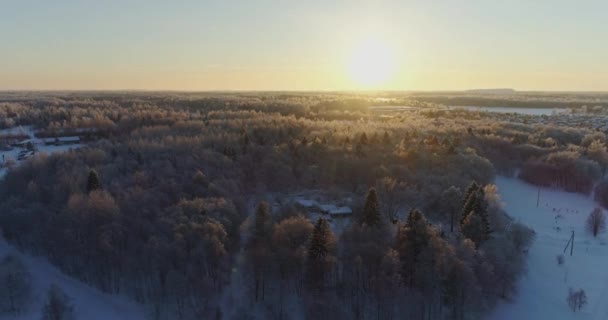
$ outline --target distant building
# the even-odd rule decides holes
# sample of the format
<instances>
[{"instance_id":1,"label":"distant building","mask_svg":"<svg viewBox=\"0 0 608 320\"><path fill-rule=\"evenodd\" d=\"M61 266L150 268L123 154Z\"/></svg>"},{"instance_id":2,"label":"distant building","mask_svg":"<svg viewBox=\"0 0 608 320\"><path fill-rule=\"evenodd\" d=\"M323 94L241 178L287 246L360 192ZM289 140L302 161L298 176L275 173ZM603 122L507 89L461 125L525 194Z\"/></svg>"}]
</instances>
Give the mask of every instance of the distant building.
<instances>
[{"instance_id":1,"label":"distant building","mask_svg":"<svg viewBox=\"0 0 608 320\"><path fill-rule=\"evenodd\" d=\"M319 203L317 201L313 200L298 199L294 202L298 205L307 209L313 209L317 207L319 207Z\"/></svg>"},{"instance_id":2,"label":"distant building","mask_svg":"<svg viewBox=\"0 0 608 320\"><path fill-rule=\"evenodd\" d=\"M80 137L78 136L69 136L65 137L47 138L43 138L42 140L45 145L64 145L75 144L80 143Z\"/></svg>"},{"instance_id":3,"label":"distant building","mask_svg":"<svg viewBox=\"0 0 608 320\"><path fill-rule=\"evenodd\" d=\"M351 217L353 212L352 213L352 209L348 207L336 207L335 209L328 212L332 218L344 218Z\"/></svg>"},{"instance_id":4,"label":"distant building","mask_svg":"<svg viewBox=\"0 0 608 320\"><path fill-rule=\"evenodd\" d=\"M333 218L343 218L352 216L352 209L348 207L344 206L338 206L331 204L321 204L314 200L299 199L294 202L305 209L309 212L317 212L324 215L329 215Z\"/></svg>"}]
</instances>

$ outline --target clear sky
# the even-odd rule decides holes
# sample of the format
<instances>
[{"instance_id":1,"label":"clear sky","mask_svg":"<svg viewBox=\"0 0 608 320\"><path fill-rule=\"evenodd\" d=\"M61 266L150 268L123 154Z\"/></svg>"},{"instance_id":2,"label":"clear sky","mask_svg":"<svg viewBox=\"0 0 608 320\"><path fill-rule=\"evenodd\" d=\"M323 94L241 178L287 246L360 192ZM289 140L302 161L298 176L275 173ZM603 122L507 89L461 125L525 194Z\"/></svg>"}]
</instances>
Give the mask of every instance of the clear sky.
<instances>
[{"instance_id":1,"label":"clear sky","mask_svg":"<svg viewBox=\"0 0 608 320\"><path fill-rule=\"evenodd\" d=\"M362 89L411 90L451 90L505 87L523 90L565 90L608 91L608 1L581 0L441 1L355 1L224 0L220 1L100 0L0 0L0 90L60 89L237 90L339 90Z\"/></svg>"}]
</instances>

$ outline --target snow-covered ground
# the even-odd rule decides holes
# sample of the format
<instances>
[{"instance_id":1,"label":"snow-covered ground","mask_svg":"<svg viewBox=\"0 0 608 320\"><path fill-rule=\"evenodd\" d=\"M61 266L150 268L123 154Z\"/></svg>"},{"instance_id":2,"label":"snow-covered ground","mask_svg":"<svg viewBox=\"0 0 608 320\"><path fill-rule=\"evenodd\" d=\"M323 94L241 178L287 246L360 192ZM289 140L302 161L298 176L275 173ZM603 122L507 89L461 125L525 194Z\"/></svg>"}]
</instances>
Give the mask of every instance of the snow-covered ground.
<instances>
[{"instance_id":1,"label":"snow-covered ground","mask_svg":"<svg viewBox=\"0 0 608 320\"><path fill-rule=\"evenodd\" d=\"M18 157L20 152L27 149L15 147L10 150L4 151L0 149L0 178L4 176L9 169L3 165L8 162L14 161L17 165L24 160L19 160ZM62 152L78 148L84 146L81 144L53 145L35 144L36 153L44 153L49 154L58 152ZM0 135L13 134L29 135L30 137L34 137L35 129L31 126L20 126L1 130L0 131Z\"/></svg>"},{"instance_id":2,"label":"snow-covered ground","mask_svg":"<svg viewBox=\"0 0 608 320\"><path fill-rule=\"evenodd\" d=\"M100 320L118 319L133 320L146 319L146 313L143 306L134 302L127 297L110 295L106 294L75 279L64 274L41 257L34 257L20 252L5 241L0 235L0 260L10 253L20 257L31 275L32 279L32 295L31 302L27 307L26 311L16 316L10 315L0 315L0 319L15 320L36 320L41 319L41 310L46 298L47 292L51 284L56 284L65 292L72 302L77 320L85 319ZM52 153L61 152L80 147L83 145L63 145L59 146L42 144L36 146L39 153ZM0 162L3 155L5 160L11 159L15 161L18 166L22 161L17 161L18 155L22 148L14 148L9 151L0 151ZM33 137L33 129L28 127L0 130L0 134L13 133L25 133ZM7 168L0 168L0 179L6 174Z\"/></svg>"},{"instance_id":3,"label":"snow-covered ground","mask_svg":"<svg viewBox=\"0 0 608 320\"><path fill-rule=\"evenodd\" d=\"M74 307L75 316L76 320L84 319L99 320L119 319L134 320L145 319L145 310L142 306L125 297L105 294L100 291L64 274L41 257L33 257L20 252L0 238L0 260L8 253L14 254L20 258L27 268L32 278L32 299L25 312L16 316L10 315L0 315L0 319L15 320L41 320L41 312L50 284L56 284L69 296Z\"/></svg>"},{"instance_id":4,"label":"snow-covered ground","mask_svg":"<svg viewBox=\"0 0 608 320\"><path fill-rule=\"evenodd\" d=\"M542 188L540 192L540 204L537 208L538 188L517 179L497 177L496 184L508 215L536 230L536 238L529 251L528 262L528 272L519 281L517 294L512 301L499 304L489 318L493 320L522 319L549 319L553 320L572 319L608 319L608 236L604 233L595 238L585 231L585 221L592 209L599 206L590 198L584 195ZM570 287L574 289L585 289L588 301L582 311L573 312L566 303L567 292ZM569 251L562 253L573 231L575 232L574 251L571 257ZM564 254L565 263L559 266L556 257L560 254Z\"/></svg>"}]
</instances>

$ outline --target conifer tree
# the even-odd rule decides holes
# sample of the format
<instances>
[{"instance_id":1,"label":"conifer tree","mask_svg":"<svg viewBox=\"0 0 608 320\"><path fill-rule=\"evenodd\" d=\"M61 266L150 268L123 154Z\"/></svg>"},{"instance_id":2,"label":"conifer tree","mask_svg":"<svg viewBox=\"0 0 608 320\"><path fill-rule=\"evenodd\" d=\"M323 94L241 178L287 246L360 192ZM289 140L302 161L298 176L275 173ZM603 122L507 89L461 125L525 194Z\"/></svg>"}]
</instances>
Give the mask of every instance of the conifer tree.
<instances>
[{"instance_id":1,"label":"conifer tree","mask_svg":"<svg viewBox=\"0 0 608 320\"><path fill-rule=\"evenodd\" d=\"M417 209L410 209L409 213L408 211L408 216L406 220L406 226L411 227L415 225L416 223L422 219L423 219L423 216L421 212Z\"/></svg>"},{"instance_id":2,"label":"conifer tree","mask_svg":"<svg viewBox=\"0 0 608 320\"><path fill-rule=\"evenodd\" d=\"M396 248L399 254L401 265L401 275L406 285L410 286L413 285L413 277L416 270L416 265L418 261L418 257L422 251L430 242L433 235L432 228L430 228L426 219L422 213L418 209L410 210L406 224L401 226L398 231L396 237Z\"/></svg>"},{"instance_id":3,"label":"conifer tree","mask_svg":"<svg viewBox=\"0 0 608 320\"><path fill-rule=\"evenodd\" d=\"M371 188L368 192L364 206L362 216L362 223L368 226L375 226L379 225L381 221L380 218L380 211L379 213L377 194L375 189Z\"/></svg>"},{"instance_id":4,"label":"conifer tree","mask_svg":"<svg viewBox=\"0 0 608 320\"><path fill-rule=\"evenodd\" d=\"M266 202L260 202L256 208L254 219L254 224L252 236L254 241L263 241L269 239L271 233L272 225L272 221L269 207Z\"/></svg>"},{"instance_id":5,"label":"conifer tree","mask_svg":"<svg viewBox=\"0 0 608 320\"><path fill-rule=\"evenodd\" d=\"M328 246L328 239L330 232L328 224L326 220L322 218L319 218L314 228L308 248L308 256L309 260L321 260L325 258L329 251Z\"/></svg>"},{"instance_id":6,"label":"conifer tree","mask_svg":"<svg viewBox=\"0 0 608 320\"><path fill-rule=\"evenodd\" d=\"M487 221L484 221L483 217L475 212L468 215L464 222L462 226L462 232L463 236L469 239L475 243L476 247L478 247L489 238L489 234L487 225Z\"/></svg>"},{"instance_id":7,"label":"conifer tree","mask_svg":"<svg viewBox=\"0 0 608 320\"><path fill-rule=\"evenodd\" d=\"M91 170L88 177L87 186L87 193L90 193L101 188L101 186L97 172L95 170Z\"/></svg>"},{"instance_id":8,"label":"conifer tree","mask_svg":"<svg viewBox=\"0 0 608 320\"><path fill-rule=\"evenodd\" d=\"M390 144L390 137L387 131L385 131L383 137L383 143L386 145Z\"/></svg>"},{"instance_id":9,"label":"conifer tree","mask_svg":"<svg viewBox=\"0 0 608 320\"><path fill-rule=\"evenodd\" d=\"M466 190L464 194L463 201L463 205L465 204L471 194L479 189L479 185L474 181L472 181L468 188Z\"/></svg>"},{"instance_id":10,"label":"conifer tree","mask_svg":"<svg viewBox=\"0 0 608 320\"><path fill-rule=\"evenodd\" d=\"M491 232L488 214L488 204L485 198L485 193L482 187L473 182L466 191L464 205L461 214L460 225L463 236L473 241L477 247L489 238Z\"/></svg>"},{"instance_id":11,"label":"conifer tree","mask_svg":"<svg viewBox=\"0 0 608 320\"><path fill-rule=\"evenodd\" d=\"M247 133L244 133L242 139L242 153L245 154L250 143L249 138Z\"/></svg>"},{"instance_id":12,"label":"conifer tree","mask_svg":"<svg viewBox=\"0 0 608 320\"><path fill-rule=\"evenodd\" d=\"M322 218L320 218L315 225L307 250L307 264L306 275L308 283L311 287L319 289L323 287L327 272L330 265L329 254L330 256L330 243L332 240L333 236L326 220Z\"/></svg>"},{"instance_id":13,"label":"conifer tree","mask_svg":"<svg viewBox=\"0 0 608 320\"><path fill-rule=\"evenodd\" d=\"M479 210L487 208L487 204L485 204L485 195L483 194L483 190L474 180L469 186L465 192L463 199L463 208L461 212L461 216L460 223L462 225L467 216L471 211L475 210Z\"/></svg>"},{"instance_id":14,"label":"conifer tree","mask_svg":"<svg viewBox=\"0 0 608 320\"><path fill-rule=\"evenodd\" d=\"M364 145L368 144L368 139L366 133L364 132L360 137L359 144Z\"/></svg>"}]
</instances>

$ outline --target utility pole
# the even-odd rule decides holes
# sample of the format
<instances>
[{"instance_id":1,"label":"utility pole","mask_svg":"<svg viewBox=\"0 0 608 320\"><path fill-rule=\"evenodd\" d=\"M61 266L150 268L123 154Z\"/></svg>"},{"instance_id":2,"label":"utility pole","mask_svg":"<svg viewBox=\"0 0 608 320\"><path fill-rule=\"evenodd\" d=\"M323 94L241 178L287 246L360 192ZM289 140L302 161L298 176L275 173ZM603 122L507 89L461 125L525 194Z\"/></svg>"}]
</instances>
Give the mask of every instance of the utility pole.
<instances>
[{"instance_id":1,"label":"utility pole","mask_svg":"<svg viewBox=\"0 0 608 320\"><path fill-rule=\"evenodd\" d=\"M572 232L572 237L571 250L570 254L572 257L573 253L574 237L574 229Z\"/></svg>"},{"instance_id":2,"label":"utility pole","mask_svg":"<svg viewBox=\"0 0 608 320\"><path fill-rule=\"evenodd\" d=\"M567 243L565 247L563 252L565 253L568 248L569 245L570 247L570 253L571 257L573 254L574 236L574 231L573 229L572 234Z\"/></svg>"}]
</instances>

